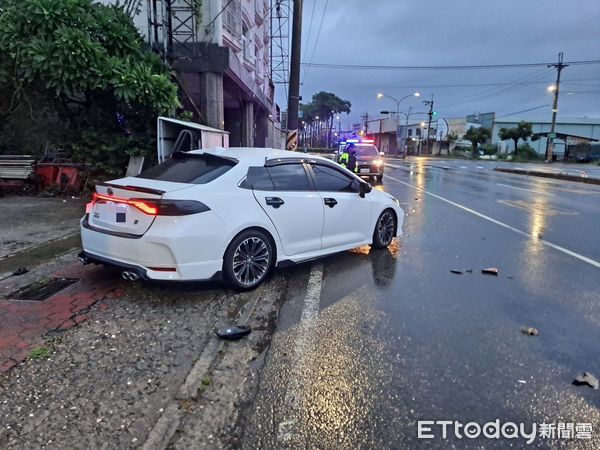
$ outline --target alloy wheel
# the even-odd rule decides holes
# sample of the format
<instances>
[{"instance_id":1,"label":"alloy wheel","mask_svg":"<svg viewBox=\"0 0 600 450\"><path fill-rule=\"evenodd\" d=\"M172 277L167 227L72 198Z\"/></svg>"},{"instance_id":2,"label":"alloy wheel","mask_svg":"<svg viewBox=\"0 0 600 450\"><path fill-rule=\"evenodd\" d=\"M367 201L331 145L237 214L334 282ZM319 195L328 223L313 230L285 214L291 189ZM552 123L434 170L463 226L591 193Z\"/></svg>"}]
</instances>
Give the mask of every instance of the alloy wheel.
<instances>
[{"instance_id":1,"label":"alloy wheel","mask_svg":"<svg viewBox=\"0 0 600 450\"><path fill-rule=\"evenodd\" d=\"M386 246L390 243L393 237L394 232L395 220L393 214L389 211L385 211L380 217L377 226L377 230L379 241L382 245Z\"/></svg>"},{"instance_id":2,"label":"alloy wheel","mask_svg":"<svg viewBox=\"0 0 600 450\"><path fill-rule=\"evenodd\" d=\"M261 239L257 237L249 237L241 242L234 252L233 261L233 274L237 281L245 286L251 286L255 284L263 278L269 267L270 261L269 249L266 243Z\"/></svg>"}]
</instances>

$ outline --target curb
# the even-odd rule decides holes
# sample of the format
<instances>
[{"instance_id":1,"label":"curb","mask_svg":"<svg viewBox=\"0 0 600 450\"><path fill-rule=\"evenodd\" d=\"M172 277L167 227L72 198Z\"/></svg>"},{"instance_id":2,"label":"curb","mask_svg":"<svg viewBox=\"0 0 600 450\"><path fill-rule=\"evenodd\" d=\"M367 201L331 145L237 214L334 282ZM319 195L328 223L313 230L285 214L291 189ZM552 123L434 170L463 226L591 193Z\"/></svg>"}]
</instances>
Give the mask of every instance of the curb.
<instances>
[{"instance_id":1,"label":"curb","mask_svg":"<svg viewBox=\"0 0 600 450\"><path fill-rule=\"evenodd\" d=\"M555 173L543 172L528 170L517 169L503 168L493 168L494 171L523 175L535 176L539 177L563 180L589 184L600 185L600 179L596 178L580 177L572 175L561 173Z\"/></svg>"}]
</instances>

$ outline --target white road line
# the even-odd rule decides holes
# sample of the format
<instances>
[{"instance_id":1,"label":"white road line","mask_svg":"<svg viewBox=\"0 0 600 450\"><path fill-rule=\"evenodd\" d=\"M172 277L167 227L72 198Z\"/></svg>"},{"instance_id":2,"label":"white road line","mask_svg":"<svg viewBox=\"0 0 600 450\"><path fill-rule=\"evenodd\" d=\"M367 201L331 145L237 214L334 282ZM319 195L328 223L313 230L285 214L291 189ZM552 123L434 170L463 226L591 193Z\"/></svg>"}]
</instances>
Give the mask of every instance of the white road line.
<instances>
[{"instance_id":1,"label":"white road line","mask_svg":"<svg viewBox=\"0 0 600 450\"><path fill-rule=\"evenodd\" d=\"M543 239L538 238L529 233L528 233L485 215L467 207L427 191L424 189L385 174L385 176L389 179L413 188L426 194L445 202L481 218L526 237L536 239L541 243L547 246L574 257L595 267L600 268L600 262L594 260L567 249L561 246L552 243Z\"/></svg>"},{"instance_id":2,"label":"white road line","mask_svg":"<svg viewBox=\"0 0 600 450\"><path fill-rule=\"evenodd\" d=\"M385 164L384 162L385 166L386 166L390 167L394 169L398 169L401 167L396 165L390 164L386 162Z\"/></svg>"},{"instance_id":3,"label":"white road line","mask_svg":"<svg viewBox=\"0 0 600 450\"><path fill-rule=\"evenodd\" d=\"M523 188L518 187L510 185L499 183L496 184L499 186L507 187L509 188L521 190L531 192L538 194L545 195L551 195L548 193L546 193L529 189Z\"/></svg>"},{"instance_id":4,"label":"white road line","mask_svg":"<svg viewBox=\"0 0 600 450\"><path fill-rule=\"evenodd\" d=\"M323 263L312 265L299 325L295 332L296 338L292 350L293 359L290 363L290 371L291 377L286 390L285 401L287 408L286 416L283 421L279 423L277 438L279 446L285 446L291 443L294 437L298 432L296 419L298 414L299 400L298 396L302 388L302 375L307 355L312 351L313 341L312 333L319 312L323 273Z\"/></svg>"}]
</instances>

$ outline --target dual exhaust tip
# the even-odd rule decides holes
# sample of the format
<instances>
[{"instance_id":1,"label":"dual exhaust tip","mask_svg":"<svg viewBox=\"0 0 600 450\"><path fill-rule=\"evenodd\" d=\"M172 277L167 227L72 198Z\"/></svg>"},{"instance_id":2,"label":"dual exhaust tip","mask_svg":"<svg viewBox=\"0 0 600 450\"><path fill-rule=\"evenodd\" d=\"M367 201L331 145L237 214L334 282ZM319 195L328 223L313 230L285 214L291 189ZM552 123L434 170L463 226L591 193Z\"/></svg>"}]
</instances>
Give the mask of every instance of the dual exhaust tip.
<instances>
[{"instance_id":1,"label":"dual exhaust tip","mask_svg":"<svg viewBox=\"0 0 600 450\"><path fill-rule=\"evenodd\" d=\"M136 281L140 279L141 279L141 277L137 272L129 270L126 270L121 273L122 278L125 280L132 281ZM81 264L83 265L87 265L93 262L86 254L82 252L78 255L78 259Z\"/></svg>"},{"instance_id":2,"label":"dual exhaust tip","mask_svg":"<svg viewBox=\"0 0 600 450\"><path fill-rule=\"evenodd\" d=\"M141 278L140 277L136 272L130 271L123 271L121 275L123 279L131 281L135 281Z\"/></svg>"}]
</instances>

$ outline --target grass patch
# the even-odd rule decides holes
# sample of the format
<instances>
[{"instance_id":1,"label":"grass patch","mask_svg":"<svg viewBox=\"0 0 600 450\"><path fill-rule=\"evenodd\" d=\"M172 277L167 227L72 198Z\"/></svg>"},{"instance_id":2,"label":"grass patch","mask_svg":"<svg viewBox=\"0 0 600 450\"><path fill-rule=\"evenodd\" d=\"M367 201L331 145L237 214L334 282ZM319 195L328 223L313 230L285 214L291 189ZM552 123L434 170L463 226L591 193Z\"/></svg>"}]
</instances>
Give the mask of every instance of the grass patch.
<instances>
[{"instance_id":1,"label":"grass patch","mask_svg":"<svg viewBox=\"0 0 600 450\"><path fill-rule=\"evenodd\" d=\"M38 347L32 350L29 354L27 358L30 360L32 360L46 358L50 355L50 349L45 346L41 346L43 347Z\"/></svg>"}]
</instances>

